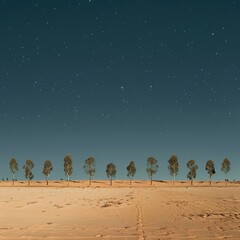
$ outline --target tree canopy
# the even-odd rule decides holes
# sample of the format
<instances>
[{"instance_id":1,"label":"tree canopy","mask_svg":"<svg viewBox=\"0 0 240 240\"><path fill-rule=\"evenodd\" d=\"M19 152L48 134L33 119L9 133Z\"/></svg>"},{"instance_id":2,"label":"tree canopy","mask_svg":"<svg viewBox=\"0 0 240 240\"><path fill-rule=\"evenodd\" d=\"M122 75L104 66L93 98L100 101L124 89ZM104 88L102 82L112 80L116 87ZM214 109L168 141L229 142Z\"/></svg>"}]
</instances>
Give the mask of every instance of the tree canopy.
<instances>
[{"instance_id":1,"label":"tree canopy","mask_svg":"<svg viewBox=\"0 0 240 240\"><path fill-rule=\"evenodd\" d=\"M211 184L211 179L212 175L216 173L214 163L212 160L209 160L206 162L205 169L209 175L210 179L210 186Z\"/></svg>"},{"instance_id":2,"label":"tree canopy","mask_svg":"<svg viewBox=\"0 0 240 240\"><path fill-rule=\"evenodd\" d=\"M131 181L134 176L136 172L135 162L133 161L131 161L127 167L127 171L128 171L127 175L130 179L130 184L131 182Z\"/></svg>"},{"instance_id":3,"label":"tree canopy","mask_svg":"<svg viewBox=\"0 0 240 240\"><path fill-rule=\"evenodd\" d=\"M72 160L71 156L68 154L67 154L64 159L64 170L65 174L68 178L68 186L69 184L69 178L71 175L73 171Z\"/></svg>"},{"instance_id":4,"label":"tree canopy","mask_svg":"<svg viewBox=\"0 0 240 240\"><path fill-rule=\"evenodd\" d=\"M89 175L89 183L91 186L91 179L94 175L96 170L95 167L95 159L92 157L90 157L86 159L85 162L84 166L83 167L87 175Z\"/></svg>"},{"instance_id":5,"label":"tree canopy","mask_svg":"<svg viewBox=\"0 0 240 240\"><path fill-rule=\"evenodd\" d=\"M187 177L191 180L191 186L193 182L193 178L194 180L196 177L196 170L198 169L198 165L196 164L195 160L189 160L187 164L187 166L189 170L188 175L187 173Z\"/></svg>"},{"instance_id":6,"label":"tree canopy","mask_svg":"<svg viewBox=\"0 0 240 240\"><path fill-rule=\"evenodd\" d=\"M28 179L28 185L30 184L30 180L32 180L34 176L32 172L33 167L34 169L34 164L32 160L26 160L26 162L24 166L23 167L24 171L25 169L25 178Z\"/></svg>"},{"instance_id":7,"label":"tree canopy","mask_svg":"<svg viewBox=\"0 0 240 240\"><path fill-rule=\"evenodd\" d=\"M113 163L110 163L108 164L107 165L106 171L108 179L110 176L110 185L112 185L112 177L115 177L116 173L117 172L116 167Z\"/></svg>"},{"instance_id":8,"label":"tree canopy","mask_svg":"<svg viewBox=\"0 0 240 240\"><path fill-rule=\"evenodd\" d=\"M225 173L226 175L231 169L231 164L229 159L227 158L225 158L222 163L221 171Z\"/></svg>"},{"instance_id":9,"label":"tree canopy","mask_svg":"<svg viewBox=\"0 0 240 240\"><path fill-rule=\"evenodd\" d=\"M48 184L48 178L50 174L53 169L52 162L50 160L46 160L44 163L43 172L42 173L46 176L47 186Z\"/></svg>"},{"instance_id":10,"label":"tree canopy","mask_svg":"<svg viewBox=\"0 0 240 240\"><path fill-rule=\"evenodd\" d=\"M19 170L18 168L18 164L16 159L14 158L12 158L9 163L11 172L12 174L12 184L14 185L15 178L14 174Z\"/></svg>"},{"instance_id":11,"label":"tree canopy","mask_svg":"<svg viewBox=\"0 0 240 240\"><path fill-rule=\"evenodd\" d=\"M153 157L149 157L147 160L147 166L146 170L151 180L151 185L152 183L152 176L156 174L158 170L159 166L157 163L157 160Z\"/></svg>"}]
</instances>

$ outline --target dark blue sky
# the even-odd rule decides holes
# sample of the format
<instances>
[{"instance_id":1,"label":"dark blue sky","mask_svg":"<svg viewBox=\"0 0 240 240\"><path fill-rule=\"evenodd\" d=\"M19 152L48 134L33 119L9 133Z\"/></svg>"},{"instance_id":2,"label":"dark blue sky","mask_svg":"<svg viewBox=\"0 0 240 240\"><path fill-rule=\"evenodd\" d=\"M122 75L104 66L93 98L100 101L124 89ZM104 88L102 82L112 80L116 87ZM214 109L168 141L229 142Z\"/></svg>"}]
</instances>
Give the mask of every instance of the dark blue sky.
<instances>
[{"instance_id":1,"label":"dark blue sky","mask_svg":"<svg viewBox=\"0 0 240 240\"><path fill-rule=\"evenodd\" d=\"M207 175L204 166L207 160L211 159L215 162L217 174L214 179L221 179L225 177L220 171L220 166L223 159L228 156L232 164L231 179L239 179L240 160L240 57L240 3L236 1L223 0L183 1L125 1L91 0L87 1L47 0L32 1L2 0L0 4L0 27L1 31L0 62L0 177L10 177L8 162L13 156L17 159L21 168L17 178L23 178L22 166L27 159L32 159L36 165L34 171L35 178L40 179L44 160L48 159L53 162L54 170L51 177L58 179L64 177L63 166L63 158L68 152L72 156L74 167L73 178L87 178L82 169L83 161L89 156L95 157L97 166L96 178L105 178L106 163L113 162L118 166L117 178L125 178L127 165L131 160L135 161L137 168L136 178L148 179L145 170L147 157L155 156L161 165L156 179L168 179L167 160L174 152L179 158L180 166L179 179L185 179L187 174L186 162L194 158L199 165L198 179L205 179Z\"/></svg>"}]
</instances>

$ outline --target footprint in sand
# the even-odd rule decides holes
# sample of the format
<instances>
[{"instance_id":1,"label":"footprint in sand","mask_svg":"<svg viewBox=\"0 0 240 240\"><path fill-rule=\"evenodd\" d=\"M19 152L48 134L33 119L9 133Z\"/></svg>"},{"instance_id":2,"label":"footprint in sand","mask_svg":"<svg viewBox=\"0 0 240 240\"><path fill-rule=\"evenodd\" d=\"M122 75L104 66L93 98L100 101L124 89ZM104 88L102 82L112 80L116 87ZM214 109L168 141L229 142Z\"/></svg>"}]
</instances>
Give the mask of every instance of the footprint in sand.
<instances>
[{"instance_id":1,"label":"footprint in sand","mask_svg":"<svg viewBox=\"0 0 240 240\"><path fill-rule=\"evenodd\" d=\"M223 227L221 226L220 226L216 228L218 231L224 231Z\"/></svg>"},{"instance_id":2,"label":"footprint in sand","mask_svg":"<svg viewBox=\"0 0 240 240\"><path fill-rule=\"evenodd\" d=\"M236 219L240 219L240 214L234 214L234 215Z\"/></svg>"},{"instance_id":3,"label":"footprint in sand","mask_svg":"<svg viewBox=\"0 0 240 240\"><path fill-rule=\"evenodd\" d=\"M26 204L30 205L28 204L35 204L39 202L36 201L32 201L34 202L29 202Z\"/></svg>"},{"instance_id":4,"label":"footprint in sand","mask_svg":"<svg viewBox=\"0 0 240 240\"><path fill-rule=\"evenodd\" d=\"M56 205L52 205L55 207L59 209L59 208L63 208L63 206L58 205L54 204Z\"/></svg>"},{"instance_id":5,"label":"footprint in sand","mask_svg":"<svg viewBox=\"0 0 240 240\"><path fill-rule=\"evenodd\" d=\"M95 237L99 238L104 236L101 234L97 234L99 235L95 235Z\"/></svg>"},{"instance_id":6,"label":"footprint in sand","mask_svg":"<svg viewBox=\"0 0 240 240\"><path fill-rule=\"evenodd\" d=\"M142 215L142 208L140 200L141 201L141 197L139 202L138 202L136 207L137 209L137 229L139 237L139 239L145 239L145 235L144 237L145 234L143 228L144 227Z\"/></svg>"},{"instance_id":7,"label":"footprint in sand","mask_svg":"<svg viewBox=\"0 0 240 240\"><path fill-rule=\"evenodd\" d=\"M111 204L107 203L105 203L105 204L100 207L103 208L104 208L112 206Z\"/></svg>"}]
</instances>

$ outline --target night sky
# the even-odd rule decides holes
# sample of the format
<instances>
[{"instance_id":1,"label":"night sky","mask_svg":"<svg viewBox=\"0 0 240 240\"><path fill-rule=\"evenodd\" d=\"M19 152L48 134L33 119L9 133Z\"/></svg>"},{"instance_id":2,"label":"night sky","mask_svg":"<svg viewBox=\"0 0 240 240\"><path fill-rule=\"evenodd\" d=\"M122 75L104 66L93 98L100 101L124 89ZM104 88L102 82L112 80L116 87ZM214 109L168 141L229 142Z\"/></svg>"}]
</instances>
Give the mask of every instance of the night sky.
<instances>
[{"instance_id":1,"label":"night sky","mask_svg":"<svg viewBox=\"0 0 240 240\"><path fill-rule=\"evenodd\" d=\"M72 179L87 179L82 167L85 159L90 156L95 157L97 170L94 178L106 179L105 169L108 163L113 162L117 167L116 179L127 178L126 167L131 160L135 161L137 169L135 178L148 179L145 169L147 157L154 156L159 162L160 168L154 179L170 179L167 167L167 160L174 153L179 157L180 169L177 179L186 179L187 171L186 162L192 158L199 164L197 179L207 179L207 174L204 168L207 160L214 160L216 167L215 179L224 179L224 175L220 170L223 159L228 156L232 164L232 170L229 175L230 179L240 179L240 39L240 2L227 0L176 1L140 0L87 0L42 0L36 1L1 0L0 5L0 146L0 178L10 178L9 161L14 156L19 163L18 179L24 178L22 166L27 159L33 160L35 164L33 171L36 180L44 178L42 174L43 162L48 159L53 163L52 179L65 178L63 168L63 159L68 152L72 157L74 169Z\"/></svg>"}]
</instances>

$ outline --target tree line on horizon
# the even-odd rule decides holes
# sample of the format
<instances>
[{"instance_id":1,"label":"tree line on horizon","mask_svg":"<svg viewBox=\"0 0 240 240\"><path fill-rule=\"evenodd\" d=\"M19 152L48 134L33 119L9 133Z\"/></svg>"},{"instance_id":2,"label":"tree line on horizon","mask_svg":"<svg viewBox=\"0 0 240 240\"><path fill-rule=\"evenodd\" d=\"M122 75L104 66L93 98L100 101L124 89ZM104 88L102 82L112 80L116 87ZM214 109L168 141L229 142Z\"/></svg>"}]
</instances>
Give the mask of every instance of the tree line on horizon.
<instances>
[{"instance_id":1,"label":"tree line on horizon","mask_svg":"<svg viewBox=\"0 0 240 240\"><path fill-rule=\"evenodd\" d=\"M89 156L84 162L83 168L85 172L89 178L89 185L91 185L92 179L96 171L95 158ZM150 179L152 185L153 180L153 176L158 172L159 166L157 160L153 157L148 157L147 162L146 171ZM179 164L177 156L174 154L169 158L168 163L168 169L170 174L173 178L173 183L174 183L179 170ZM198 166L195 160L190 159L186 165L189 170L187 177L193 186L193 180L196 179ZM64 159L64 170L69 186L70 177L73 171L73 165L71 155L67 154ZM30 186L30 182L34 177L32 170L34 167L34 162L31 160L26 160L26 163L22 166L25 172L25 176ZM53 166L51 160L46 160L44 163L42 172L45 177L46 181L46 185L48 185L48 181L50 174L53 170ZM212 177L216 172L213 160L208 160L205 165L205 169L209 176L209 183L211 186ZM112 185L112 178L114 178L117 172L117 168L113 163L109 163L106 167L106 174L110 181L110 185ZM19 170L17 160L14 158L12 158L9 163L12 176L12 185L14 186L15 177L15 173ZM126 168L128 176L130 180L130 184L132 184L132 181L136 172L135 162L132 160ZM226 176L225 180L227 186L227 175L231 168L231 164L229 159L225 158L222 163L221 170Z\"/></svg>"}]
</instances>

